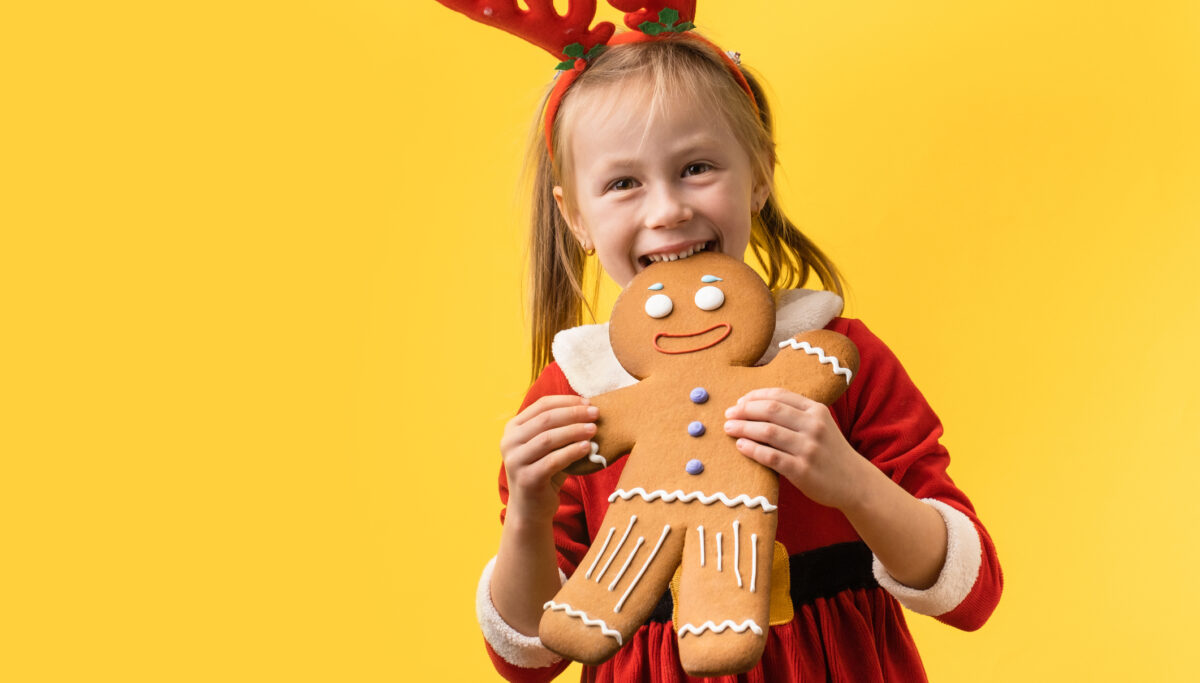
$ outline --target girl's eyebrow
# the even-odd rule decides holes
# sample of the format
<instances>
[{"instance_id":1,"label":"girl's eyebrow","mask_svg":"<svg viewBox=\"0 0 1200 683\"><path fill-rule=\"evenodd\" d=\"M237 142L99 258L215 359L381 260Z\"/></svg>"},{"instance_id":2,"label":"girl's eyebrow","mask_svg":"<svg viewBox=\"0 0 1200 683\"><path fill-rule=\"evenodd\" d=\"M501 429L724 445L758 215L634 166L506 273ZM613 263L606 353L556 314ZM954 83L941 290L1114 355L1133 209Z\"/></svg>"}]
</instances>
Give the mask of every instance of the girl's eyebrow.
<instances>
[{"instance_id":1,"label":"girl's eyebrow","mask_svg":"<svg viewBox=\"0 0 1200 683\"><path fill-rule=\"evenodd\" d=\"M717 139L707 134L696 136L686 140L681 144L669 152L672 157L686 157L695 155L702 152L708 153L719 147ZM646 161L635 157L607 157L602 154L595 164L595 168L607 173L615 172L638 167Z\"/></svg>"},{"instance_id":2,"label":"girl's eyebrow","mask_svg":"<svg viewBox=\"0 0 1200 683\"><path fill-rule=\"evenodd\" d=\"M596 165L599 169L608 172L636 167L639 163L637 159L633 158L610 157L601 156Z\"/></svg>"},{"instance_id":3,"label":"girl's eyebrow","mask_svg":"<svg viewBox=\"0 0 1200 683\"><path fill-rule=\"evenodd\" d=\"M679 149L684 152L693 151L700 149L705 149L719 146L718 140L710 135L699 135L687 140Z\"/></svg>"}]
</instances>

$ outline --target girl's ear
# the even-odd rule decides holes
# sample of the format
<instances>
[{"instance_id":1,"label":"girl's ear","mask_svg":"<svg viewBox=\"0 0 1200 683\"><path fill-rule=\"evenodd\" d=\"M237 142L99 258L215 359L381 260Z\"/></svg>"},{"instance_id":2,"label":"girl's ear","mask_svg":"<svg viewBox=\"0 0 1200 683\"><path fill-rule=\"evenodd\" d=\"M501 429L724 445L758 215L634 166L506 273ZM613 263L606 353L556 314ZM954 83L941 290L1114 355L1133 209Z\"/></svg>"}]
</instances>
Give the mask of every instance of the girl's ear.
<instances>
[{"instance_id":1,"label":"girl's ear","mask_svg":"<svg viewBox=\"0 0 1200 683\"><path fill-rule=\"evenodd\" d=\"M559 212L562 217L581 246L586 252L590 252L594 247L591 239L582 223L576 217L572 217L568 211L565 201L563 188L560 186L553 187L553 195Z\"/></svg>"},{"instance_id":2,"label":"girl's ear","mask_svg":"<svg viewBox=\"0 0 1200 683\"><path fill-rule=\"evenodd\" d=\"M752 204L755 214L764 207L773 186L773 179L774 167L773 166L767 170L767 176L756 181L752 189Z\"/></svg>"}]
</instances>

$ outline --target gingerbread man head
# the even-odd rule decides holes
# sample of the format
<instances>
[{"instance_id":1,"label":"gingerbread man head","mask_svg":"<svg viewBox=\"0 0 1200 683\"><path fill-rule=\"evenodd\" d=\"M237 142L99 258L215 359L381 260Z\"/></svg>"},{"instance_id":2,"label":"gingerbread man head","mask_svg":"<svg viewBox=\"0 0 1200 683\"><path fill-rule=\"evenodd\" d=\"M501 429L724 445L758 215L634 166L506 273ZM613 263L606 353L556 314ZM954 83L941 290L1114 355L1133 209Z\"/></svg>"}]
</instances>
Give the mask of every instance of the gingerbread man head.
<instances>
[{"instance_id":1,"label":"gingerbread man head","mask_svg":"<svg viewBox=\"0 0 1200 683\"><path fill-rule=\"evenodd\" d=\"M770 292L757 273L740 261L720 253L700 253L680 262L653 264L637 275L617 299L610 324L610 338L615 355L623 367L636 378L644 379L654 373L686 367L750 366L762 357L774 331L774 303Z\"/></svg>"}]
</instances>

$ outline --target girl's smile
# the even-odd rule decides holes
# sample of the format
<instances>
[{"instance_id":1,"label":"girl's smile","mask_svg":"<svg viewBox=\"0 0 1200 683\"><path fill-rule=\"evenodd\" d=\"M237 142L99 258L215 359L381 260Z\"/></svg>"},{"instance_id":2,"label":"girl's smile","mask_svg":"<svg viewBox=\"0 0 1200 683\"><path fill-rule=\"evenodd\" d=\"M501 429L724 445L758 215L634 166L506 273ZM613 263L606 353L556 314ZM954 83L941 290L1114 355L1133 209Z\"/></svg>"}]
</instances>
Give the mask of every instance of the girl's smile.
<instances>
[{"instance_id":1,"label":"girl's smile","mask_svg":"<svg viewBox=\"0 0 1200 683\"><path fill-rule=\"evenodd\" d=\"M594 106L581 109L568 130L569 160L564 185L554 189L559 207L577 239L586 247L594 247L604 270L622 287L650 263L684 258L703 251L721 251L741 260L749 241L752 213L762 206L769 191L769 183L756 182L750 157L719 113L692 97L679 95L665 97L655 104L648 86L597 91Z\"/></svg>"}]
</instances>

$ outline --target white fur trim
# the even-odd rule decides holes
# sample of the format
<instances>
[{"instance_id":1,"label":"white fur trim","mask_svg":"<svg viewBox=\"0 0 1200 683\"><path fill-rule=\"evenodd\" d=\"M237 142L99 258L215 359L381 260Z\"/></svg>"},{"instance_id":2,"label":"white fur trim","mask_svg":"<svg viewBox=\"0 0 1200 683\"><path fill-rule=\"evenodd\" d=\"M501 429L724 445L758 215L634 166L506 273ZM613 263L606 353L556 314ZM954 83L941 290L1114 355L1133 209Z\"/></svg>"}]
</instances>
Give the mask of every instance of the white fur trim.
<instances>
[{"instance_id":1,"label":"white fur trim","mask_svg":"<svg viewBox=\"0 0 1200 683\"><path fill-rule=\"evenodd\" d=\"M572 388L582 396L590 397L635 384L638 380L624 370L613 353L609 337L608 323L575 327L561 331L555 336L552 346L552 353ZM778 343L805 331L823 328L842 311L843 300L834 293L816 290L799 289L780 291L777 297L776 326L772 341L759 364L769 362L778 352Z\"/></svg>"},{"instance_id":2,"label":"white fur trim","mask_svg":"<svg viewBox=\"0 0 1200 683\"><path fill-rule=\"evenodd\" d=\"M485 639L499 656L512 665L524 668L542 668L558 662L561 658L550 650L544 647L538 637L524 635L514 629L499 615L490 597L490 583L496 560L494 556L484 568L477 590L476 603L476 614ZM559 573L561 582L566 583L566 577L560 568Z\"/></svg>"},{"instance_id":3,"label":"white fur trim","mask_svg":"<svg viewBox=\"0 0 1200 683\"><path fill-rule=\"evenodd\" d=\"M771 341L764 356L759 360L758 365L767 364L778 354L780 342L787 340L802 332L824 328L834 318L840 314L843 308L843 300L838 295L827 291L802 289L780 291L777 296L776 327Z\"/></svg>"},{"instance_id":4,"label":"white fur trim","mask_svg":"<svg viewBox=\"0 0 1200 683\"><path fill-rule=\"evenodd\" d=\"M915 612L935 617L953 610L964 600L976 583L982 561L982 549L978 531L969 518L960 511L941 501L929 498L921 500L939 512L946 526L947 534L946 559L935 584L928 589L920 590L903 585L890 576L878 558L873 559L873 572L879 584L907 608Z\"/></svg>"},{"instance_id":5,"label":"white fur trim","mask_svg":"<svg viewBox=\"0 0 1200 683\"><path fill-rule=\"evenodd\" d=\"M552 345L552 353L572 388L583 397L590 397L635 384L639 381L628 373L620 364L613 353L609 337L609 323L578 326L556 333Z\"/></svg>"}]
</instances>

